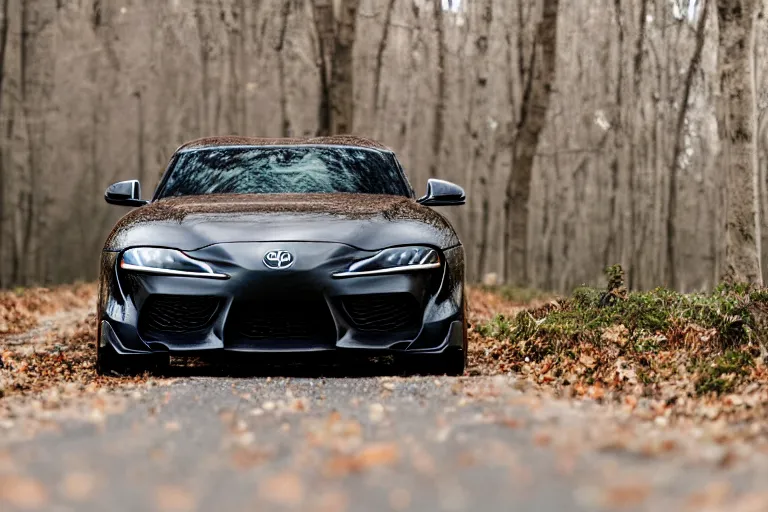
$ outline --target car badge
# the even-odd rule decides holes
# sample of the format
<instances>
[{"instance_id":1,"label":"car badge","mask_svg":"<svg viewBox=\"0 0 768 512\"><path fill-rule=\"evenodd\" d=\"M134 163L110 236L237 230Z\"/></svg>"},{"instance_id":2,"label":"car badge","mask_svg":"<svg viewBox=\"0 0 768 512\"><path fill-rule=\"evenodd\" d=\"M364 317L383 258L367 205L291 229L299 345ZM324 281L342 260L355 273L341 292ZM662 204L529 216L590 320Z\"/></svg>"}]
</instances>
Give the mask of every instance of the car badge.
<instances>
[{"instance_id":1,"label":"car badge","mask_svg":"<svg viewBox=\"0 0 768 512\"><path fill-rule=\"evenodd\" d=\"M293 254L285 250L273 250L266 253L263 259L265 266L271 269L278 270L283 270L292 266L295 261Z\"/></svg>"}]
</instances>

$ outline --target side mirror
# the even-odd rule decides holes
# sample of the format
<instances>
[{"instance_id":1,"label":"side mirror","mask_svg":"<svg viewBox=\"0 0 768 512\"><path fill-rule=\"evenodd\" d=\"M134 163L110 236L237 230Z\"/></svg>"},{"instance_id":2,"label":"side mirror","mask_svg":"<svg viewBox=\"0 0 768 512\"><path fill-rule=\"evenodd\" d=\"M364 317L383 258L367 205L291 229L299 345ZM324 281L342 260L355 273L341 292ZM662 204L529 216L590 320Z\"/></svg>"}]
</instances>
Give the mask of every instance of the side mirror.
<instances>
[{"instance_id":1,"label":"side mirror","mask_svg":"<svg viewBox=\"0 0 768 512\"><path fill-rule=\"evenodd\" d=\"M427 206L443 206L462 205L466 203L466 196L463 188L453 183L447 181L436 179L428 179L427 190L426 195L418 199L418 203Z\"/></svg>"},{"instance_id":2,"label":"side mirror","mask_svg":"<svg viewBox=\"0 0 768 512\"><path fill-rule=\"evenodd\" d=\"M105 199L107 203L116 205L127 206L143 206L149 202L141 199L141 188L138 180L129 180L112 184L107 189L105 193Z\"/></svg>"}]
</instances>

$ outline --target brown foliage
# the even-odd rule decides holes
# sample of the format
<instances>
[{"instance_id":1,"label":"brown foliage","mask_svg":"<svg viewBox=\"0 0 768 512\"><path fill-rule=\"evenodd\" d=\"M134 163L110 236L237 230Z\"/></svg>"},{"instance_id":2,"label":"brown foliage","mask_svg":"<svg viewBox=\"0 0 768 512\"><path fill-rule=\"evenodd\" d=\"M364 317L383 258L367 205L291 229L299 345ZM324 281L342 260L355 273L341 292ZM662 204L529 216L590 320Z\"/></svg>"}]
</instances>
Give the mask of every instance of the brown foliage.
<instances>
[{"instance_id":1,"label":"brown foliage","mask_svg":"<svg viewBox=\"0 0 768 512\"><path fill-rule=\"evenodd\" d=\"M90 313L87 318L79 321L73 332L60 334L44 343L34 343L32 352L23 348L6 347L0 356L2 363L0 367L0 396L10 396L18 394L37 394L51 388L62 388L72 384L77 389L85 389L93 391L101 387L114 387L129 382L142 381L144 377L109 378L97 376L95 370L96 336L96 316Z\"/></svg>"},{"instance_id":2,"label":"brown foliage","mask_svg":"<svg viewBox=\"0 0 768 512\"><path fill-rule=\"evenodd\" d=\"M95 287L91 284L76 284L52 288L35 288L16 291L0 291L0 335L13 334L26 331L36 326L41 315L48 315L60 310L82 308L93 295Z\"/></svg>"},{"instance_id":3,"label":"brown foliage","mask_svg":"<svg viewBox=\"0 0 768 512\"><path fill-rule=\"evenodd\" d=\"M94 284L88 283L48 289L44 288L29 289L18 293L4 292L0 304L0 310L11 319L8 325L14 334L0 335L0 397L19 395L37 395L49 389L92 392L102 387L114 388L130 382L140 382L145 377L125 378L111 378L99 377L95 371L96 335L96 315L90 312L96 302L96 288ZM46 320L46 328L35 329L42 320Z\"/></svg>"},{"instance_id":4,"label":"brown foliage","mask_svg":"<svg viewBox=\"0 0 768 512\"><path fill-rule=\"evenodd\" d=\"M734 346L718 328L705 328L683 317L670 319L665 329L654 332L631 332L620 320L598 328L599 336L595 338L585 331L570 332L568 325L553 325L515 339L515 333L547 318L570 318L564 316L574 305L566 299L518 313L517 320L509 323L505 334L474 325L470 332L470 371L486 374L513 373L529 386L564 396L617 404L643 419L664 421L697 422L720 419L732 422L751 421L768 413L768 370L761 356L764 351L757 340ZM750 315L757 317L762 314L760 304L752 304ZM758 427L750 435L765 433ZM763 336L764 332L754 332L757 337ZM506 322L497 318L494 322Z\"/></svg>"}]
</instances>

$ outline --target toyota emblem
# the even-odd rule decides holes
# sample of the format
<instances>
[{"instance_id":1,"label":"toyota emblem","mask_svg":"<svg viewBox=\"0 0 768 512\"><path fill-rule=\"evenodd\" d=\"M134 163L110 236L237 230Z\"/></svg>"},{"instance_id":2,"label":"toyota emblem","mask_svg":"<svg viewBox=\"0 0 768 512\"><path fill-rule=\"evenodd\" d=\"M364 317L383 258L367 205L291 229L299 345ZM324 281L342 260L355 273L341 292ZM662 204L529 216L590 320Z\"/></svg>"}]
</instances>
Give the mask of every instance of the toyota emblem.
<instances>
[{"instance_id":1,"label":"toyota emblem","mask_svg":"<svg viewBox=\"0 0 768 512\"><path fill-rule=\"evenodd\" d=\"M294 255L285 250L273 250L266 253L263 259L265 266L271 269L280 270L286 269L292 266L295 261Z\"/></svg>"}]
</instances>

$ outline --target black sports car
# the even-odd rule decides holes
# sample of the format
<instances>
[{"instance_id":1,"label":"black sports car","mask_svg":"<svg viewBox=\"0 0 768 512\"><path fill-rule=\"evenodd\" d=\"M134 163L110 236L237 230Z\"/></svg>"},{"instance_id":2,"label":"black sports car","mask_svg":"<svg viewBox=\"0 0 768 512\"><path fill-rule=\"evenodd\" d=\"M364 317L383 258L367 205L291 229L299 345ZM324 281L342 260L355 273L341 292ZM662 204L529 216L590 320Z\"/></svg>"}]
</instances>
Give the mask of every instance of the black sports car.
<instances>
[{"instance_id":1,"label":"black sports car","mask_svg":"<svg viewBox=\"0 0 768 512\"><path fill-rule=\"evenodd\" d=\"M452 226L430 207L465 204L465 193L459 186L440 180L429 180L426 195L417 201L402 168L392 151L373 141L352 137L300 139L261 139L232 137L202 139L186 144L174 154L150 202L141 199L139 181L124 181L110 186L104 195L107 203L137 207L116 223L103 248L100 280L97 367L101 374L161 365L173 355L234 352L279 353L338 351L391 354L407 363L418 361L417 372L463 374L467 352L463 247Z\"/></svg>"}]
</instances>

